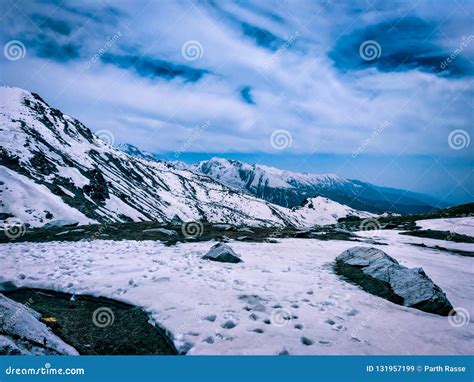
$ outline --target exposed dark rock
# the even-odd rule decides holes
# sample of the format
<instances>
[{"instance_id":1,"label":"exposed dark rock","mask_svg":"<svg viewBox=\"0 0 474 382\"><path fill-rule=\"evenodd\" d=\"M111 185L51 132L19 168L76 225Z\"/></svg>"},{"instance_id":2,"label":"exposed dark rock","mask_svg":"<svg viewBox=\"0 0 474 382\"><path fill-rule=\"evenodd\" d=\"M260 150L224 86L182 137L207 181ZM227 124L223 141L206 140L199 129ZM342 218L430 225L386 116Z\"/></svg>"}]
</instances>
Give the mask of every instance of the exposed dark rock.
<instances>
[{"instance_id":1,"label":"exposed dark rock","mask_svg":"<svg viewBox=\"0 0 474 382\"><path fill-rule=\"evenodd\" d=\"M98 201L105 201L109 196L109 191L107 182L101 172L97 169L93 169L87 172L87 176L90 180L90 184L83 187L84 192L88 194L93 200Z\"/></svg>"},{"instance_id":2,"label":"exposed dark rock","mask_svg":"<svg viewBox=\"0 0 474 382\"><path fill-rule=\"evenodd\" d=\"M440 287L434 284L421 268L410 269L400 265L395 259L379 249L367 247L353 247L340 254L336 259L335 269L337 273L344 276L351 281L361 286L364 290L398 304L418 309L427 312L446 316L454 309Z\"/></svg>"},{"instance_id":3,"label":"exposed dark rock","mask_svg":"<svg viewBox=\"0 0 474 382\"><path fill-rule=\"evenodd\" d=\"M51 221L44 225L44 228L61 227L74 227L78 225L80 223L76 221L69 219L59 219Z\"/></svg>"},{"instance_id":4,"label":"exposed dark rock","mask_svg":"<svg viewBox=\"0 0 474 382\"><path fill-rule=\"evenodd\" d=\"M169 225L174 226L182 225L183 221L178 215L174 215L170 222L169 221Z\"/></svg>"},{"instance_id":5,"label":"exposed dark rock","mask_svg":"<svg viewBox=\"0 0 474 382\"><path fill-rule=\"evenodd\" d=\"M219 262L236 263L242 262L241 258L233 251L231 247L226 244L222 243L217 243L210 249L208 253L201 258L205 260L210 260Z\"/></svg>"},{"instance_id":6,"label":"exposed dark rock","mask_svg":"<svg viewBox=\"0 0 474 382\"><path fill-rule=\"evenodd\" d=\"M34 154L30 161L31 166L33 166L35 170L39 172L44 175L49 175L53 173L57 172L56 166L47 159L43 153L39 152L34 152Z\"/></svg>"},{"instance_id":7,"label":"exposed dark rock","mask_svg":"<svg viewBox=\"0 0 474 382\"><path fill-rule=\"evenodd\" d=\"M339 218L337 221L338 223L347 222L357 222L362 220L359 216L349 215L348 216Z\"/></svg>"}]
</instances>

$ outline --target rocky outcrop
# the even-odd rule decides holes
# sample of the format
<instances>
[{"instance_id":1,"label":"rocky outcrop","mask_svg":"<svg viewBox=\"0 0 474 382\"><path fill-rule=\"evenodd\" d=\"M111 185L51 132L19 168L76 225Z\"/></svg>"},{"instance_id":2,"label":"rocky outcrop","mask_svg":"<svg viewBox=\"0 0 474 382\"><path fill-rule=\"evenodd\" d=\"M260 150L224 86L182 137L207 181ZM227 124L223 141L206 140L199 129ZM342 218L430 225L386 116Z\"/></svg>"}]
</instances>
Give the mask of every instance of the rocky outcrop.
<instances>
[{"instance_id":1,"label":"rocky outcrop","mask_svg":"<svg viewBox=\"0 0 474 382\"><path fill-rule=\"evenodd\" d=\"M27 355L78 355L79 353L72 347L64 342L58 337L43 323L39 321L41 315L35 311L0 294L0 355L12 355L16 354Z\"/></svg>"},{"instance_id":2,"label":"rocky outcrop","mask_svg":"<svg viewBox=\"0 0 474 382\"><path fill-rule=\"evenodd\" d=\"M281 227L294 218L291 211L270 204L247 193L242 193L202 174L180 169L184 167L164 162L153 162L132 157L106 143L112 138L107 130L96 136L79 121L49 106L39 97L25 90L0 86L0 132L2 139L0 150L0 191L2 195L2 213L10 215L33 227L42 227L53 219L73 219L83 224L152 221L180 226L183 222L206 222L265 227Z\"/></svg>"},{"instance_id":3,"label":"rocky outcrop","mask_svg":"<svg viewBox=\"0 0 474 382\"><path fill-rule=\"evenodd\" d=\"M47 228L66 227L74 227L80 224L78 223L80 222L70 219L55 219L57 220L53 220L43 226L43 228Z\"/></svg>"},{"instance_id":4,"label":"rocky outcrop","mask_svg":"<svg viewBox=\"0 0 474 382\"><path fill-rule=\"evenodd\" d=\"M454 309L440 287L434 284L421 268L410 269L401 265L393 258L379 249L367 247L353 247L340 254L336 259L335 271L339 274L361 286L364 290L398 304L418 309L427 312L446 316Z\"/></svg>"},{"instance_id":5,"label":"rocky outcrop","mask_svg":"<svg viewBox=\"0 0 474 382\"><path fill-rule=\"evenodd\" d=\"M210 249L208 253L203 256L202 259L220 262L233 263L237 263L242 262L242 259L235 253L231 247L223 243L217 243Z\"/></svg>"}]
</instances>

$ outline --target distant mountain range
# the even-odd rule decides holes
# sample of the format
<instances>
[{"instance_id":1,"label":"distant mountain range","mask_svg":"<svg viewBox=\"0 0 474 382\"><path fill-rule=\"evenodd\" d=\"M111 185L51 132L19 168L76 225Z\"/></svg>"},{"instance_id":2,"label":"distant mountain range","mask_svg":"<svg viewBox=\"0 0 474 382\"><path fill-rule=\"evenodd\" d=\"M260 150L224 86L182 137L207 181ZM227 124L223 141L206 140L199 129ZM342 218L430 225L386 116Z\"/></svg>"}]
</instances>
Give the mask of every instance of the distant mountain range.
<instances>
[{"instance_id":1,"label":"distant mountain range","mask_svg":"<svg viewBox=\"0 0 474 382\"><path fill-rule=\"evenodd\" d=\"M398 189L376 186L370 183L343 178L332 174L317 174L292 172L256 164L249 164L238 161L221 158L213 158L195 165L187 165L181 162L175 162L173 165L179 168L186 168L192 171L201 173L241 191L246 192L257 197L278 205L290 208L301 205L306 199L318 196L322 196L355 209L380 214L386 212L405 214L432 212L436 207L446 207L446 205L438 206L439 202L428 196L421 194ZM137 147L127 144L120 147L130 155L153 160L158 160L157 155L140 151Z\"/></svg>"},{"instance_id":2,"label":"distant mountain range","mask_svg":"<svg viewBox=\"0 0 474 382\"><path fill-rule=\"evenodd\" d=\"M121 146L128 154L102 141L79 121L51 107L38 95L18 88L0 87L0 224L15 219L32 226L41 226L53 223L59 219L73 220L82 224L139 221L202 221L255 226L303 226L335 223L339 218L354 215L362 217L373 216L325 198L318 197L308 200L304 206L291 209L277 205L256 197L234 185L227 184L203 173L208 166L201 164L199 168L190 168L179 162L170 163L158 160L153 154L142 152L130 145Z\"/></svg>"}]
</instances>

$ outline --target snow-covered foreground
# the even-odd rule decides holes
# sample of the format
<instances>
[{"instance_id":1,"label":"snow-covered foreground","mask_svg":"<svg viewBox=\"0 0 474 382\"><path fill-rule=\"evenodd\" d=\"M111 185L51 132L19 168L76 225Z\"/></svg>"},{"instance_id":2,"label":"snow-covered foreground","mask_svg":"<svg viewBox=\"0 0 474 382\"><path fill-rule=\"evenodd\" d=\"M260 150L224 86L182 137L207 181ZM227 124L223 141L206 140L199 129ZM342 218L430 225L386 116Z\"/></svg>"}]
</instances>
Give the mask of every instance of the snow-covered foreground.
<instances>
[{"instance_id":1,"label":"snow-covered foreground","mask_svg":"<svg viewBox=\"0 0 474 382\"><path fill-rule=\"evenodd\" d=\"M417 226L419 226L425 230L429 229L434 230L455 232L456 233L470 236L474 236L474 217L467 217L465 218L458 218L436 219L421 220L416 222Z\"/></svg>"},{"instance_id":2,"label":"snow-covered foreground","mask_svg":"<svg viewBox=\"0 0 474 382\"><path fill-rule=\"evenodd\" d=\"M5 287L12 283L19 287L26 286L112 298L140 306L150 313L153 320L169 332L179 350L189 349L188 354L278 354L285 351L291 354L471 354L474 347L474 326L470 322L456 328L447 318L396 305L366 292L340 279L332 270L331 263L339 253L357 244L343 241L321 241L309 239L285 239L275 244L232 242L231 246L245 261L239 264L227 264L201 260L201 256L212 246L211 242L189 243L168 247L153 241L112 241L0 244L0 285ZM409 267L422 266L435 283L443 289L454 306L463 308L473 317L474 274L473 259L404 244L405 237L392 236L390 245L376 246Z\"/></svg>"}]
</instances>

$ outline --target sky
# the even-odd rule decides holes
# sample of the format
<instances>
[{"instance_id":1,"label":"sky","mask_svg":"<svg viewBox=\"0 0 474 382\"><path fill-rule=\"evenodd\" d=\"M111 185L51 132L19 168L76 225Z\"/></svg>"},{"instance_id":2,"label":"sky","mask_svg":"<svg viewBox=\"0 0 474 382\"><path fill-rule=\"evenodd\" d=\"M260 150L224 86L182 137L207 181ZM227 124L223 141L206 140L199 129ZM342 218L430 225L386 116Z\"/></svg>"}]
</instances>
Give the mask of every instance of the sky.
<instances>
[{"instance_id":1,"label":"sky","mask_svg":"<svg viewBox=\"0 0 474 382\"><path fill-rule=\"evenodd\" d=\"M236 1L19 1L5 0L0 3L2 55L0 59L2 85L17 86L38 93L52 106L78 119L110 144L129 143L167 158L189 162L221 156L269 165L294 171L332 173L377 184L422 192L452 203L474 201L473 97L474 55L473 1L458 0L450 1Z\"/></svg>"}]
</instances>

